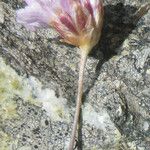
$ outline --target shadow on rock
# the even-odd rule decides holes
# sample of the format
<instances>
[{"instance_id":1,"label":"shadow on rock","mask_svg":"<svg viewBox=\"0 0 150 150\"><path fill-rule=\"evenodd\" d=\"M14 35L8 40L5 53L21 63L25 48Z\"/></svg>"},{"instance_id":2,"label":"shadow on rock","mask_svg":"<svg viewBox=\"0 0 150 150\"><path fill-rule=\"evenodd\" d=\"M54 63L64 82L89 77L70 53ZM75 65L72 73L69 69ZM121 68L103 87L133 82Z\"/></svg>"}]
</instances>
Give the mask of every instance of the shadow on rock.
<instances>
[{"instance_id":1,"label":"shadow on rock","mask_svg":"<svg viewBox=\"0 0 150 150\"><path fill-rule=\"evenodd\" d=\"M106 5L104 9L105 9L104 27L103 26L102 34L101 38L99 42L95 47L92 52L91 50L90 56L100 60L96 68L95 78L94 78L93 82L90 87L86 90L83 96L83 101L85 100L90 90L94 85L94 84L98 77L100 73L101 67L102 66L104 62L108 61L111 57L121 52L121 48L120 50L119 48L122 44L127 38L132 31L133 31L141 17L142 17L147 13L150 8L150 4L148 4L144 6L139 9L135 7L128 5L125 6L121 3L116 4L118 5ZM81 130L80 128L80 133L78 138L79 142L78 144L79 146L80 144L79 149L82 150L81 144L82 146L82 139ZM82 119L80 119L80 126L82 126ZM103 58L102 60L102 56L103 54Z\"/></svg>"},{"instance_id":2,"label":"shadow on rock","mask_svg":"<svg viewBox=\"0 0 150 150\"><path fill-rule=\"evenodd\" d=\"M118 5L106 5L104 9L105 9L104 27L103 26L102 34L101 38L99 42L95 47L92 52L91 50L90 56L95 58L100 60L99 61L99 62L97 66L96 65L95 77L92 84L91 85L85 92L83 97L84 97L85 100L85 96L89 93L90 89L94 86L94 84L98 77L100 73L101 67L102 66L104 62L108 61L112 56L116 55L121 52L121 48L120 50L119 48L122 44L127 38L132 31L133 31L141 17L142 17L147 13L150 8L150 4L148 4L144 6L139 9L135 7L128 5L125 6L121 3L116 4ZM102 56L103 54L103 58L102 60Z\"/></svg>"},{"instance_id":3,"label":"shadow on rock","mask_svg":"<svg viewBox=\"0 0 150 150\"><path fill-rule=\"evenodd\" d=\"M135 28L138 21L143 15L140 18L138 15L138 8L128 5L125 6L121 3L116 4L118 5L107 5L103 8L105 9L104 24L101 38L99 42L92 51L91 50L90 56L95 58L99 60L99 62L97 66L96 65L95 77L93 80L92 84L87 89L85 92L83 97L85 98L88 94L90 90L94 85L94 84L98 77L100 73L101 67L102 66L104 62L108 61L110 58L118 53L119 53L119 48L125 40L134 29ZM144 15L146 13L145 11Z\"/></svg>"},{"instance_id":4,"label":"shadow on rock","mask_svg":"<svg viewBox=\"0 0 150 150\"><path fill-rule=\"evenodd\" d=\"M101 58L101 53L98 51L101 51L102 52L104 56L104 60L106 61L112 57L112 56L117 54L119 51L119 49L118 49L127 38L129 35L134 29L140 18L144 16L148 11L150 8L150 4L148 4L144 6L139 9L135 7L128 5L125 6L121 3L116 4L118 5L106 5L105 8L104 25L101 38L98 44L91 53L90 56L94 57L98 59Z\"/></svg>"}]
</instances>

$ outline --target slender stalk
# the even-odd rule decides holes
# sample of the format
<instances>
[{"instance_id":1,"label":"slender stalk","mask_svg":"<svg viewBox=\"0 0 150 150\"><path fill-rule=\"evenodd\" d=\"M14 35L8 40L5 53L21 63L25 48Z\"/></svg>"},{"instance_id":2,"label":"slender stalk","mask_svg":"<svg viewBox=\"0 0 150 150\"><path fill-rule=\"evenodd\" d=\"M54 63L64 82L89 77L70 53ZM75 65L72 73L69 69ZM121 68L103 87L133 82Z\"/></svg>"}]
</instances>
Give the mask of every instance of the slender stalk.
<instances>
[{"instance_id":1,"label":"slender stalk","mask_svg":"<svg viewBox=\"0 0 150 150\"><path fill-rule=\"evenodd\" d=\"M82 53L81 56L79 70L79 74L78 87L78 91L76 103L76 107L74 120L72 132L71 139L69 145L69 149L67 150L73 150L74 143L75 141L75 137L77 129L77 127L79 119L80 111L82 103L83 86L83 82L84 70L86 62L87 56L87 54L86 53Z\"/></svg>"}]
</instances>

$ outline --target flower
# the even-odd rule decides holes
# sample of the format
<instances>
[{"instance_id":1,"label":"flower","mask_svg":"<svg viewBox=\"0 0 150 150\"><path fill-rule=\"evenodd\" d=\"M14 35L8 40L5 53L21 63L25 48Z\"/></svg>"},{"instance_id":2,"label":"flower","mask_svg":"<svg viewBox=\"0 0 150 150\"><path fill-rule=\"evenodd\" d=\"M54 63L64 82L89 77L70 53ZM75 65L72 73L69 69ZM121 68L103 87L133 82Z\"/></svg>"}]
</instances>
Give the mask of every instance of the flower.
<instances>
[{"instance_id":1,"label":"flower","mask_svg":"<svg viewBox=\"0 0 150 150\"><path fill-rule=\"evenodd\" d=\"M78 47L87 53L96 45L99 40L103 23L103 17L104 13L102 1L100 0L23 0L26 2L27 6L23 9L18 10L17 13L17 21L25 26L25 27L31 29L29 30L34 30L39 27L51 27L55 29L61 36L64 42L71 44Z\"/></svg>"}]
</instances>

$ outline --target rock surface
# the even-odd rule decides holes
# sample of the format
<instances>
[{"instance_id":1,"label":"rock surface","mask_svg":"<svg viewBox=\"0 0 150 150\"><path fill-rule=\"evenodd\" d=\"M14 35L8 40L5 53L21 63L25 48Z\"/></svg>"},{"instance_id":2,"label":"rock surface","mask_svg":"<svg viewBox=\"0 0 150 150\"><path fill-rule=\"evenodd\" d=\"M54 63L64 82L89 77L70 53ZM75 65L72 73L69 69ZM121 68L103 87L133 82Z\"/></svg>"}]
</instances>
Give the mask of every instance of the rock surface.
<instances>
[{"instance_id":1,"label":"rock surface","mask_svg":"<svg viewBox=\"0 0 150 150\"><path fill-rule=\"evenodd\" d=\"M105 20L102 37L98 45L93 50L88 59L85 72L84 97L82 116L80 120L80 131L76 143L76 149L91 150L149 150L150 144L150 43L150 14L148 0L105 0ZM78 74L78 65L79 57L77 48L59 42L58 35L50 29L46 30L42 29L35 32L30 32L16 22L15 10L24 6L23 0L1 0L0 5L0 56L4 59L6 64L0 63L11 72L18 72L11 74L17 76L20 84L24 84L23 78L30 79L32 75L38 82L37 86L31 87L35 90L30 90L34 103L29 100L31 98L24 98L21 93L25 90L17 90L13 96L8 96L6 101L13 109L10 114L6 115L7 105L2 109L2 104L0 110L0 146L0 150L58 150L66 149L69 141L73 119L75 104ZM52 110L51 106L55 106L53 100L61 100L62 98L68 102L63 105L56 111L47 111ZM7 75L8 84L11 77L1 66L0 81L4 80L4 75ZM56 92L56 97L53 92L47 99L45 92L52 90ZM11 93L13 91L8 88L5 92L1 87L0 92ZM40 98L46 100L40 105L37 103ZM40 84L41 90L37 92L37 88ZM39 93L43 92L44 88L43 98ZM0 97L0 104L1 104L3 97ZM9 64L14 70L8 67ZM68 112L63 114L64 110ZM50 102L46 103L49 98ZM1 81L0 86L2 87Z\"/></svg>"}]
</instances>

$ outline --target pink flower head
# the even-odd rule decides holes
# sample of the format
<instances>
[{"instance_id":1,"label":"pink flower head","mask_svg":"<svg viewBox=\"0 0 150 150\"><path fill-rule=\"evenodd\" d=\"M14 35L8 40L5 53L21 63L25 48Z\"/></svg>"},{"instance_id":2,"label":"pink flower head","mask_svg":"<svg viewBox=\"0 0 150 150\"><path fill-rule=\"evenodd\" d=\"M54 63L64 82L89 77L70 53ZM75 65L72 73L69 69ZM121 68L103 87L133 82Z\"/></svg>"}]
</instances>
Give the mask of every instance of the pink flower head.
<instances>
[{"instance_id":1,"label":"pink flower head","mask_svg":"<svg viewBox=\"0 0 150 150\"><path fill-rule=\"evenodd\" d=\"M85 49L88 52L96 45L100 37L103 23L103 17L104 13L102 1L100 0L24 0L27 4L27 6L23 9L18 10L17 13L17 21L22 24L26 27L32 30L34 30L39 27L51 27L55 28L62 37L63 41L81 48L81 49Z\"/></svg>"}]
</instances>

